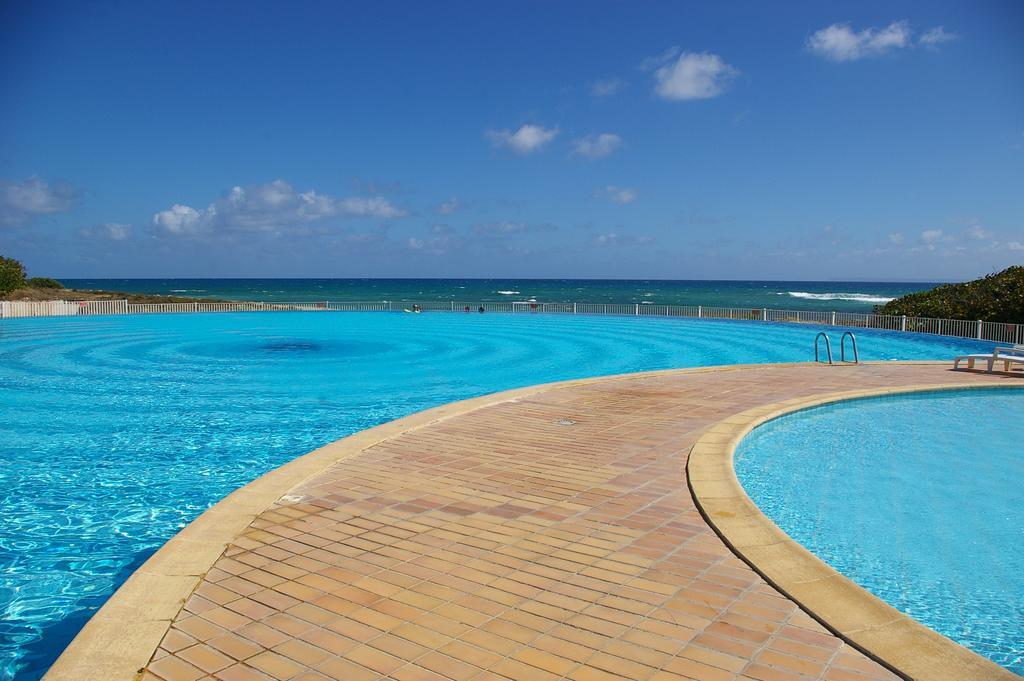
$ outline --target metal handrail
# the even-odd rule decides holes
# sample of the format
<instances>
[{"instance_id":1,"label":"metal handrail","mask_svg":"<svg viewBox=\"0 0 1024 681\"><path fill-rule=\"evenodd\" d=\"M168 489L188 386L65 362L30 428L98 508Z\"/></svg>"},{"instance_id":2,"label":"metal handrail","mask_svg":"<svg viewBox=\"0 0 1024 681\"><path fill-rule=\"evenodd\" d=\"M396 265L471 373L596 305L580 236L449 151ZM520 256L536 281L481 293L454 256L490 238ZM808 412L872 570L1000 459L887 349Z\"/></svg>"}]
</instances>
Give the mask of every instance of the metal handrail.
<instances>
[{"instance_id":1,"label":"metal handrail","mask_svg":"<svg viewBox=\"0 0 1024 681\"><path fill-rule=\"evenodd\" d=\"M852 363L859 364L859 357L856 338L853 332L847 331L842 335L841 342L841 362L845 363L847 361L845 358L845 341L848 335L850 338L852 343L853 355L854 358Z\"/></svg>"},{"instance_id":2,"label":"metal handrail","mask_svg":"<svg viewBox=\"0 0 1024 681\"><path fill-rule=\"evenodd\" d=\"M830 365L834 364L830 344L829 336L824 332L819 332L816 336L814 341L815 363L819 363L819 339L824 337L828 363Z\"/></svg>"}]
</instances>

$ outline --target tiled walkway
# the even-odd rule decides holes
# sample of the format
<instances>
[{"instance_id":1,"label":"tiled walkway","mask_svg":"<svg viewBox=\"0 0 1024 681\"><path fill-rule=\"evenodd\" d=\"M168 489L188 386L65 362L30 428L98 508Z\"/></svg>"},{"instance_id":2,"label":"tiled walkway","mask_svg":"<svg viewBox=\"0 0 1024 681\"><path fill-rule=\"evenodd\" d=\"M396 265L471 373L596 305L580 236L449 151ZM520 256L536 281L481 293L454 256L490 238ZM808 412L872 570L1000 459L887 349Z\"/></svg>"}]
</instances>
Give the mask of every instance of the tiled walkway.
<instances>
[{"instance_id":1,"label":"tiled walkway","mask_svg":"<svg viewBox=\"0 0 1024 681\"><path fill-rule=\"evenodd\" d=\"M263 514L227 550L180 612L142 678L171 681L203 679L242 680L489 679L638 679L719 681L737 678L768 681L888 679L896 677L834 637L733 555L696 511L684 474L688 449L706 426L756 405L822 392L910 384L1016 380L953 372L937 366L870 365L857 367L775 367L611 380L544 392L521 400L497 404L400 435L369 448L300 486Z\"/></svg>"}]
</instances>

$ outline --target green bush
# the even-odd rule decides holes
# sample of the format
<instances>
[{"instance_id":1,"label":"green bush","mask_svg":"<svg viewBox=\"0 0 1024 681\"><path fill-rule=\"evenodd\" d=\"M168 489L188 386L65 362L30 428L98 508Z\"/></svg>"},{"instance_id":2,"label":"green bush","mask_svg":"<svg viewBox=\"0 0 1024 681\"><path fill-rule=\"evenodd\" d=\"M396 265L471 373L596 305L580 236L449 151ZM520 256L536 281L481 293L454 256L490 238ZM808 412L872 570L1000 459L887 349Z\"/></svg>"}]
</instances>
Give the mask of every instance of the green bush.
<instances>
[{"instance_id":1,"label":"green bush","mask_svg":"<svg viewBox=\"0 0 1024 681\"><path fill-rule=\"evenodd\" d=\"M12 258L0 256L0 294L5 294L20 288L24 287L26 282L24 266L18 261Z\"/></svg>"},{"instance_id":2,"label":"green bush","mask_svg":"<svg viewBox=\"0 0 1024 681\"><path fill-rule=\"evenodd\" d=\"M931 290L914 293L898 298L876 308L877 314L969 320L979 320L1006 323L1024 323L1024 266L1012 266L1001 272L992 274L980 279L964 283L941 285Z\"/></svg>"},{"instance_id":3,"label":"green bush","mask_svg":"<svg viewBox=\"0 0 1024 681\"><path fill-rule=\"evenodd\" d=\"M28 287L34 288L53 289L63 289L65 288L63 284L57 280L46 277L33 277L28 279L26 283Z\"/></svg>"}]
</instances>

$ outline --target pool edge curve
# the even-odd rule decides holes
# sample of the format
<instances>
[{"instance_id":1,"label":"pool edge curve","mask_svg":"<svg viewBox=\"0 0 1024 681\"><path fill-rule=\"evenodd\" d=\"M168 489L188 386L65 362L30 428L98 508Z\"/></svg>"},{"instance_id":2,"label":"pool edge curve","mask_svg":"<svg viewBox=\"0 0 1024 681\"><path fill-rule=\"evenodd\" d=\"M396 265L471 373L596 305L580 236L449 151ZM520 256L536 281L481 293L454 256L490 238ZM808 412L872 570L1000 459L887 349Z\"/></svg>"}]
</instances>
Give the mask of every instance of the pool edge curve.
<instances>
[{"instance_id":1,"label":"pool edge curve","mask_svg":"<svg viewBox=\"0 0 1024 681\"><path fill-rule=\"evenodd\" d=\"M894 388L844 391L782 401L755 407L713 424L693 445L686 463L686 478L698 510L727 546L770 584L801 607L835 635L899 675L916 681L962 681L970 679L1001 681L1020 681L1021 677L909 617L841 574L794 540L765 515L744 490L735 473L734 456L737 446L754 428L787 414L827 404L879 396L949 390L1023 389L1013 385L972 385L944 383L911 385Z\"/></svg>"}]
</instances>

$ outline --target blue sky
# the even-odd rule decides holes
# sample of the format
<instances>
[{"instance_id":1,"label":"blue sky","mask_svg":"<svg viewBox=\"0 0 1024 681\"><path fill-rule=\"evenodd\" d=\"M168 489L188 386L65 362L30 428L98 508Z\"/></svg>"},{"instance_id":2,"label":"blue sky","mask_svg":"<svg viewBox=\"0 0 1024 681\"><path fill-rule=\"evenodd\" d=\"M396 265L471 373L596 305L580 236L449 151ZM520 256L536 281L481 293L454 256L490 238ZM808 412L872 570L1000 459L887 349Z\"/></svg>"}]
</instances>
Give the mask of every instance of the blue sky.
<instances>
[{"instance_id":1,"label":"blue sky","mask_svg":"<svg viewBox=\"0 0 1024 681\"><path fill-rule=\"evenodd\" d=\"M1024 4L1009 0L966 2L611 3L9 2L0 7L0 253L21 258L36 276L401 276L949 280L971 278L1024 260Z\"/></svg>"}]
</instances>

